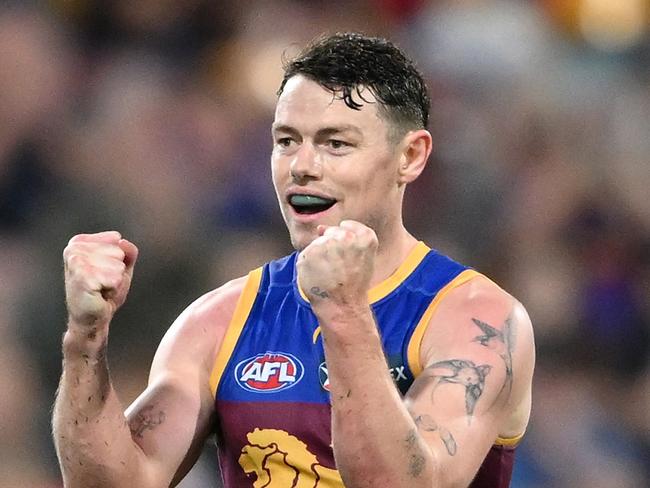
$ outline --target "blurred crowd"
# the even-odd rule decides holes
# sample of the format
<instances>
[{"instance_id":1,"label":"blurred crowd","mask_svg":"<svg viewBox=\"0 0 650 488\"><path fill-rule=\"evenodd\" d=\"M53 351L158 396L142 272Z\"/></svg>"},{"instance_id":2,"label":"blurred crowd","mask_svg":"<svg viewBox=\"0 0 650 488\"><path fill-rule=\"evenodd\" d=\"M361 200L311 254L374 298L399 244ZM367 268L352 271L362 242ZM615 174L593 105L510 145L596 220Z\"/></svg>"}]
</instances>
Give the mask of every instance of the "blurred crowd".
<instances>
[{"instance_id":1,"label":"blurred crowd","mask_svg":"<svg viewBox=\"0 0 650 488\"><path fill-rule=\"evenodd\" d=\"M519 451L512 487L608 488L650 486L650 3L646 0L183 0L24 0L0 4L0 488L62 486L50 434L49 418L61 368L60 343L66 320L61 253L72 234L117 229L140 247L140 258L129 300L112 324L109 358L117 391L126 405L144 388L155 348L172 320L197 296L291 249L270 182L270 126L283 61L320 33L352 30L388 37L409 52L427 77L432 97L431 126L436 148L426 172L407 192L406 226L432 246L492 277L526 305L535 325L538 357L531 424ZM213 439L182 488L219 486Z\"/></svg>"}]
</instances>

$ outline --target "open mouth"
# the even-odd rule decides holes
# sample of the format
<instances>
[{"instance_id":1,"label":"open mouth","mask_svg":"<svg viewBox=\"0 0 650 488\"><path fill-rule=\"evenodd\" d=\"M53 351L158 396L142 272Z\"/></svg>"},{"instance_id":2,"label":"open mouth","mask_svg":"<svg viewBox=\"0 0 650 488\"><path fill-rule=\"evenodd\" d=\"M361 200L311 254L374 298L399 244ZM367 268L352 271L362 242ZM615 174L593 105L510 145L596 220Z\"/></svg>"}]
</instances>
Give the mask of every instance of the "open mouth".
<instances>
[{"instance_id":1,"label":"open mouth","mask_svg":"<svg viewBox=\"0 0 650 488\"><path fill-rule=\"evenodd\" d=\"M336 203L336 199L329 199L312 195L298 194L294 194L289 197L289 203L298 214L313 214L325 211L330 208Z\"/></svg>"}]
</instances>

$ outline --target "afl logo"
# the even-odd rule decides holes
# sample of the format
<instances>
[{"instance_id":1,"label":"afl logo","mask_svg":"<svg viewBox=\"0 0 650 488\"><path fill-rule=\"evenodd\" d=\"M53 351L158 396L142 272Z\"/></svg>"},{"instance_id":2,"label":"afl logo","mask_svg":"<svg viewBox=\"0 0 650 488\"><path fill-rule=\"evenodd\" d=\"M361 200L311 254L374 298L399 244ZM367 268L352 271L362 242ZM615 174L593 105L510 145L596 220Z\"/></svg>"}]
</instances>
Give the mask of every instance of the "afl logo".
<instances>
[{"instance_id":1,"label":"afl logo","mask_svg":"<svg viewBox=\"0 0 650 488\"><path fill-rule=\"evenodd\" d=\"M235 369L235 376L238 384L243 388L250 391L260 393L271 393L290 388L300 381L304 372L304 368L301 362L294 356L288 353L274 352L267 352L242 361L238 363Z\"/></svg>"}]
</instances>

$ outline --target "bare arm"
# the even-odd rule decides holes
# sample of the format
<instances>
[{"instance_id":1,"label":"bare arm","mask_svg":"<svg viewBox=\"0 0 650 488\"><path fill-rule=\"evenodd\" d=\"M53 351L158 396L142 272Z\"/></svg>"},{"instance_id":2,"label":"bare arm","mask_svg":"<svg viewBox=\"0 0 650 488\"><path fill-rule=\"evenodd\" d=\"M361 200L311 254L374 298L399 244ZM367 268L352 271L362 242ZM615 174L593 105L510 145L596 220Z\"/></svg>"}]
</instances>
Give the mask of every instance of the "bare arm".
<instances>
[{"instance_id":1,"label":"bare arm","mask_svg":"<svg viewBox=\"0 0 650 488\"><path fill-rule=\"evenodd\" d=\"M91 341L83 337L85 331L74 329L75 325L71 323L64 339L64 366L53 414L53 431L55 444L65 484L69 488L87 486L118 486L124 474L143 487L156 486L153 473L147 472L145 455L132 440L130 430L123 412L123 408L116 395L110 381L105 354L106 339L103 335Z\"/></svg>"},{"instance_id":2,"label":"bare arm","mask_svg":"<svg viewBox=\"0 0 650 488\"><path fill-rule=\"evenodd\" d=\"M135 486L146 488L174 486L194 462L212 421L212 404L208 381L209 368L219 339L218 327L207 327L216 317L229 314L230 297L237 294L236 286L220 290L197 301L180 316L163 339L154 360L148 387L125 413L112 387L105 353L110 319L126 298L138 249L114 232L73 237L64 254L69 325L63 341L64 363L62 376L53 414L54 440L66 487L112 487Z\"/></svg>"},{"instance_id":3,"label":"bare arm","mask_svg":"<svg viewBox=\"0 0 650 488\"><path fill-rule=\"evenodd\" d=\"M437 487L468 486L496 437L507 428L517 405L529 390L532 366L532 334L526 313L511 298L490 283L485 293L474 294L459 290L456 298L447 297L424 340L422 359L427 368L414 383L405 399L401 397L390 376L373 316L364 293L365 255L372 252L365 229L351 226L347 232L330 231L312 249L306 248L300 284L310 289L310 299L322 329L331 390L333 444L337 466L346 485L351 488L379 486L410 487ZM485 334L471 318L502 327L507 319L520 328L518 351L512 350L506 361L492 348L484 346L477 338ZM436 335L436 330L445 330L442 338ZM313 259L320 253L328 259Z\"/></svg>"},{"instance_id":4,"label":"bare arm","mask_svg":"<svg viewBox=\"0 0 650 488\"><path fill-rule=\"evenodd\" d=\"M467 486L473 479L488 451L498 437L515 437L523 434L529 418L532 375L534 364L534 346L531 322L522 305L484 278L477 278L451 292L441 304L431 323L422 345L421 356L425 369L412 385L405 398L405 404L417 427L417 434L429 448L436 461L438 486Z\"/></svg>"},{"instance_id":5,"label":"bare arm","mask_svg":"<svg viewBox=\"0 0 650 488\"><path fill-rule=\"evenodd\" d=\"M68 327L63 340L63 371L53 415L54 440L61 467L65 485L69 487L84 486L117 486L121 473L127 473L143 487L154 486L153 474L144 469L144 455L132 441L129 427L123 414L123 409L111 385L106 358L109 323L116 310L123 304L129 289L133 266L137 257L137 249L114 231L99 234L74 236L64 251L66 294L69 317Z\"/></svg>"}]
</instances>

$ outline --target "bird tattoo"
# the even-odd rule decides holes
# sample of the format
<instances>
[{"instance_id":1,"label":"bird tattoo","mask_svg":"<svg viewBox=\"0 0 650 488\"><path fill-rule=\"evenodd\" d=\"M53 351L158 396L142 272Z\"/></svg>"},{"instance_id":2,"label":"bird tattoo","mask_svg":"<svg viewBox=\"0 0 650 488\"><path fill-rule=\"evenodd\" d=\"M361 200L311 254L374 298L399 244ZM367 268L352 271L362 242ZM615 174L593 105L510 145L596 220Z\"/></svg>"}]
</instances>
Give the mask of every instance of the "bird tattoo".
<instances>
[{"instance_id":1,"label":"bird tattoo","mask_svg":"<svg viewBox=\"0 0 650 488\"><path fill-rule=\"evenodd\" d=\"M451 370L451 374L447 375L441 376L440 383L451 383L460 384L465 387L465 397L466 409L468 416L472 416L477 402L483 392L485 384L485 379L492 366L486 364L477 366L472 361L466 360L454 359L435 363L439 367L445 367Z\"/></svg>"},{"instance_id":2,"label":"bird tattoo","mask_svg":"<svg viewBox=\"0 0 650 488\"><path fill-rule=\"evenodd\" d=\"M505 364L506 372L506 381L503 387L507 384L511 389L513 380L512 359L512 350L514 342L514 329L511 318L509 316L504 323L503 332L487 323L475 318L472 318L473 323L481 329L484 334L475 337L472 342L477 342L483 346L495 352L501 357Z\"/></svg>"},{"instance_id":3,"label":"bird tattoo","mask_svg":"<svg viewBox=\"0 0 650 488\"><path fill-rule=\"evenodd\" d=\"M477 366L474 362L468 360L456 359L452 359L434 363L427 367L426 373L429 378L433 379L436 383L431 393L432 399L436 389L442 384L458 384L464 386L465 390L465 404L469 423L474 412L476 404L483 392L485 385L485 378L491 369L490 365L485 364Z\"/></svg>"}]
</instances>

